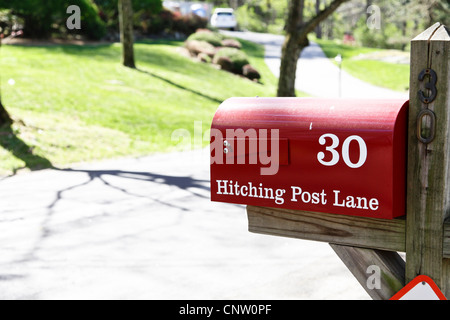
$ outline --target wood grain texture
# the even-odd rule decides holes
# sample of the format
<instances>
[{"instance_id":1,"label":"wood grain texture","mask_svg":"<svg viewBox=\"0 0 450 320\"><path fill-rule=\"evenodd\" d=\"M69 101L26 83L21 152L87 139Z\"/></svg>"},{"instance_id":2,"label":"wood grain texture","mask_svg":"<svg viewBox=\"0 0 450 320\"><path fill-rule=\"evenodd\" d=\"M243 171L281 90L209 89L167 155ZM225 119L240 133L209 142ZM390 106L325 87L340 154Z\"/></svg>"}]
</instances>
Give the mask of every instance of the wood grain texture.
<instances>
[{"instance_id":1,"label":"wood grain texture","mask_svg":"<svg viewBox=\"0 0 450 320\"><path fill-rule=\"evenodd\" d=\"M405 219L401 218L389 220L321 213L283 209L279 209L253 206L247 206L247 210L250 232L295 238L362 247L372 248L391 251L405 251Z\"/></svg>"},{"instance_id":2,"label":"wood grain texture","mask_svg":"<svg viewBox=\"0 0 450 320\"><path fill-rule=\"evenodd\" d=\"M329 244L343 262L370 296L373 300L388 300L405 286L405 262L398 253L389 251L377 250L339 245L335 244Z\"/></svg>"},{"instance_id":3,"label":"wood grain texture","mask_svg":"<svg viewBox=\"0 0 450 320\"><path fill-rule=\"evenodd\" d=\"M449 288L447 277L443 271L445 267L444 254L448 254L448 249L444 249L445 239L444 233L446 229L443 224L450 212L450 90L449 86L450 70L450 38L448 28L439 24L435 24L413 40L411 46L410 102L409 111L408 142L407 200L406 271L406 282L410 281L419 274L429 275L441 288ZM417 140L417 116L424 108L433 111L436 116L436 131L434 140L426 145ZM422 102L419 98L419 89L428 96L431 91L425 88L425 84L430 81L428 77L420 82L419 73L428 68L433 69L437 74L437 81L436 85L437 93L435 100L429 103Z\"/></svg>"},{"instance_id":4,"label":"wood grain texture","mask_svg":"<svg viewBox=\"0 0 450 320\"><path fill-rule=\"evenodd\" d=\"M370 248L391 251L405 252L406 247L405 243L406 235L406 222L404 217L391 220L375 219L360 217L292 210L252 206L247 206L247 211L249 227L249 232L324 242L352 246ZM450 258L450 219L444 224L443 247L443 258Z\"/></svg>"}]
</instances>

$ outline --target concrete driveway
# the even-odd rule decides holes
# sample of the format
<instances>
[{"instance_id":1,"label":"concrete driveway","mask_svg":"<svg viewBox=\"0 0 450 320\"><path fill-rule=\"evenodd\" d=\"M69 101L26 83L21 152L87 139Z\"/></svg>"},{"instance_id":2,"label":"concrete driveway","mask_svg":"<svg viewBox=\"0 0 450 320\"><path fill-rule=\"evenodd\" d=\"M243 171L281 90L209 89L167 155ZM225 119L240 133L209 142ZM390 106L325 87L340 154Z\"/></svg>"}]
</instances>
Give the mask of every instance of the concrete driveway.
<instances>
[{"instance_id":1,"label":"concrete driveway","mask_svg":"<svg viewBox=\"0 0 450 320\"><path fill-rule=\"evenodd\" d=\"M93 164L79 165L63 170L47 170L14 176L0 181L0 238L1 244L0 267L0 299L365 299L367 295L327 244L252 234L247 231L247 220L244 206L209 202L209 186L208 151L199 151L165 154L136 159L111 160Z\"/></svg>"}]
</instances>

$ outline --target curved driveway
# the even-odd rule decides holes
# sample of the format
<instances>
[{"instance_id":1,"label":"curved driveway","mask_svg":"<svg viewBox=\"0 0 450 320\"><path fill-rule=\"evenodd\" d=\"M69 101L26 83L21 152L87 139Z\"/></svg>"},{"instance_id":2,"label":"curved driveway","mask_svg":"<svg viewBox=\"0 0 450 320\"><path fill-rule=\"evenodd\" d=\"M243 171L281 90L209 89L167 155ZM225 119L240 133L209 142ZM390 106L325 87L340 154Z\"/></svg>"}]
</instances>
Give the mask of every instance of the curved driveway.
<instances>
[{"instance_id":1,"label":"curved driveway","mask_svg":"<svg viewBox=\"0 0 450 320\"><path fill-rule=\"evenodd\" d=\"M374 86L358 79L350 75L331 62L325 55L318 44L311 42L310 46L304 49L298 61L296 79L296 88L301 91L315 97L336 98L403 98L408 99L408 94ZM279 72L281 53L281 48L284 37L279 35L248 32L228 32L224 31L225 34L251 41L264 45L265 49L265 60L268 66L275 76L279 77Z\"/></svg>"}]
</instances>

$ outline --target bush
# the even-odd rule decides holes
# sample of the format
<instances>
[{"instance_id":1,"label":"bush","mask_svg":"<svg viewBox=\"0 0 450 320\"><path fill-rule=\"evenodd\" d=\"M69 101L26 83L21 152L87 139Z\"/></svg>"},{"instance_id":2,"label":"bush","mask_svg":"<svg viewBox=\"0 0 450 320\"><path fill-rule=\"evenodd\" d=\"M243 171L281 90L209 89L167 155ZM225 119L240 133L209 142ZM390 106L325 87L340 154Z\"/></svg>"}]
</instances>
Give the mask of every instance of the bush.
<instances>
[{"instance_id":1,"label":"bush","mask_svg":"<svg viewBox=\"0 0 450 320\"><path fill-rule=\"evenodd\" d=\"M169 32L173 27L174 16L172 12L168 10L164 9L159 14L155 14L150 16L146 19L141 22L141 26L145 34L149 34L151 35L156 34L160 34L165 32Z\"/></svg>"},{"instance_id":2,"label":"bush","mask_svg":"<svg viewBox=\"0 0 450 320\"><path fill-rule=\"evenodd\" d=\"M372 30L368 28L364 19L360 19L357 27L354 32L355 34L355 38L359 41L362 46L374 48L395 49L404 49L409 42L409 38L402 36L401 32L394 24L390 23L384 23L383 28L379 30L375 29Z\"/></svg>"},{"instance_id":3,"label":"bush","mask_svg":"<svg viewBox=\"0 0 450 320\"><path fill-rule=\"evenodd\" d=\"M207 19L198 16L194 14L182 15L178 13L174 13L168 10L164 9L160 13L147 16L143 19L141 17L137 19L135 17L135 26L141 29L141 31L145 34L153 35L179 33L188 36L197 31L197 29L206 28L208 23ZM195 40L202 40L200 39L192 39Z\"/></svg>"},{"instance_id":4,"label":"bush","mask_svg":"<svg viewBox=\"0 0 450 320\"><path fill-rule=\"evenodd\" d=\"M230 60L232 64L231 70L228 71L230 71L237 74L242 74L243 72L243 67L249 63L248 59L245 53L237 49L224 47L218 50L214 57L213 62L214 63L218 64L221 58L226 58Z\"/></svg>"},{"instance_id":5,"label":"bush","mask_svg":"<svg viewBox=\"0 0 450 320\"><path fill-rule=\"evenodd\" d=\"M102 38L106 33L106 28L105 24L100 17L98 9L96 5L89 0L83 0L79 1L70 1L75 4L79 3L82 16L81 15L82 23L83 27L78 31L83 35L84 35L90 39L94 40L98 40Z\"/></svg>"},{"instance_id":6,"label":"bush","mask_svg":"<svg viewBox=\"0 0 450 320\"><path fill-rule=\"evenodd\" d=\"M222 46L227 47L235 48L237 49L241 49L242 45L241 44L238 40L232 39L224 39L222 42Z\"/></svg>"},{"instance_id":7,"label":"bush","mask_svg":"<svg viewBox=\"0 0 450 320\"><path fill-rule=\"evenodd\" d=\"M259 80L261 77L260 73L252 66L249 64L243 66L243 75L249 79L252 80Z\"/></svg>"},{"instance_id":8,"label":"bush","mask_svg":"<svg viewBox=\"0 0 450 320\"><path fill-rule=\"evenodd\" d=\"M188 40L192 40L205 41L216 47L218 47L222 46L222 44L223 36L217 33L213 32L197 32L189 36Z\"/></svg>"},{"instance_id":9,"label":"bush","mask_svg":"<svg viewBox=\"0 0 450 320\"><path fill-rule=\"evenodd\" d=\"M201 62L207 63L211 63L212 59L211 58L208 54L204 53L199 53L197 57Z\"/></svg>"},{"instance_id":10,"label":"bush","mask_svg":"<svg viewBox=\"0 0 450 320\"><path fill-rule=\"evenodd\" d=\"M208 43L209 42L194 40L188 40L184 43L186 48L192 56L196 56L200 54L201 53L205 54L212 58L214 56L215 52L215 47Z\"/></svg>"},{"instance_id":11,"label":"bush","mask_svg":"<svg viewBox=\"0 0 450 320\"><path fill-rule=\"evenodd\" d=\"M221 57L215 57L213 61L214 61L214 63L220 66L222 70L234 73L234 67L233 63L229 57L223 56L219 56Z\"/></svg>"},{"instance_id":12,"label":"bush","mask_svg":"<svg viewBox=\"0 0 450 320\"><path fill-rule=\"evenodd\" d=\"M60 0L46 1L22 0L0 0L0 9L4 9L8 10L10 14L21 18L23 25L24 36L34 38L50 38L55 31L59 35L63 35L68 33L75 34L80 34L92 39L100 39L105 33L105 24L100 18L97 6L93 2L93 0ZM67 30L66 25L66 21L68 17L66 10L69 5L76 5L80 8L81 14L81 30Z\"/></svg>"},{"instance_id":13,"label":"bush","mask_svg":"<svg viewBox=\"0 0 450 320\"><path fill-rule=\"evenodd\" d=\"M187 36L188 36L196 32L197 29L206 28L208 23L208 20L204 18L198 16L194 14L189 14L187 15L175 16L173 27L173 31L175 32L179 32Z\"/></svg>"}]
</instances>

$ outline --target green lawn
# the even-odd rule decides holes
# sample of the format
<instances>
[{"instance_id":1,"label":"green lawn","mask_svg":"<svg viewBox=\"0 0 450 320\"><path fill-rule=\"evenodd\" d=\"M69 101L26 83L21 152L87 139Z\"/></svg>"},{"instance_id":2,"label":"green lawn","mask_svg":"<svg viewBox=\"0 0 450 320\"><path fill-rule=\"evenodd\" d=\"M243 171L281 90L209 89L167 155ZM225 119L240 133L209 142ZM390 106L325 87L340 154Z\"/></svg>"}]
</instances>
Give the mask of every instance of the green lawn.
<instances>
[{"instance_id":1,"label":"green lawn","mask_svg":"<svg viewBox=\"0 0 450 320\"><path fill-rule=\"evenodd\" d=\"M264 63L262 47L246 42L244 46L251 63L259 69L263 77L260 84L214 68L210 65L195 62L179 53L180 42L159 40L135 44L135 48L138 71L121 66L121 49L119 44L88 46L62 45L48 46L2 46L1 51L1 77L2 101L15 120L12 132L0 132L0 171L3 175L24 167L63 166L70 163L123 156L136 156L173 150L181 147L171 137L173 131L182 128L193 131L195 121L202 121L204 130L209 129L215 110L224 99L236 96L276 96L276 79Z\"/></svg>"},{"instance_id":2,"label":"green lawn","mask_svg":"<svg viewBox=\"0 0 450 320\"><path fill-rule=\"evenodd\" d=\"M369 48L345 45L336 42L331 40L320 40L314 39L321 47L328 58L333 59L339 54L343 56L342 68L350 74L360 79L372 84L398 91L407 91L409 87L409 73L410 71L409 64L399 64L376 60L372 57L379 55L382 56L403 54L400 52L390 51L374 48Z\"/></svg>"}]
</instances>

